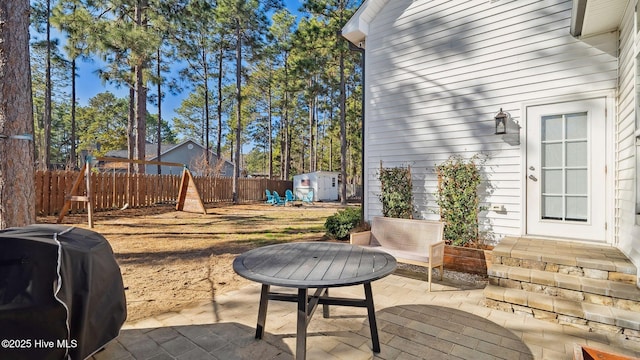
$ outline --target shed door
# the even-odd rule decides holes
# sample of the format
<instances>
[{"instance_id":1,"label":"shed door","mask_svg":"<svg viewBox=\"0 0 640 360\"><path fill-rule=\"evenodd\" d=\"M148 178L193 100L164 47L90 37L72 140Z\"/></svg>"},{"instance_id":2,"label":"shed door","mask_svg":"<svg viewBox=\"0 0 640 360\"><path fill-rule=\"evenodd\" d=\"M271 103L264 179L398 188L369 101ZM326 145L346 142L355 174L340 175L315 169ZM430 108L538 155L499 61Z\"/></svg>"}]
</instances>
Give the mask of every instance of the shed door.
<instances>
[{"instance_id":1,"label":"shed door","mask_svg":"<svg viewBox=\"0 0 640 360\"><path fill-rule=\"evenodd\" d=\"M527 152L526 175L527 199L527 234L555 237L562 237L588 240L605 241L606 229L605 192L606 167L605 98L527 107Z\"/></svg>"}]
</instances>

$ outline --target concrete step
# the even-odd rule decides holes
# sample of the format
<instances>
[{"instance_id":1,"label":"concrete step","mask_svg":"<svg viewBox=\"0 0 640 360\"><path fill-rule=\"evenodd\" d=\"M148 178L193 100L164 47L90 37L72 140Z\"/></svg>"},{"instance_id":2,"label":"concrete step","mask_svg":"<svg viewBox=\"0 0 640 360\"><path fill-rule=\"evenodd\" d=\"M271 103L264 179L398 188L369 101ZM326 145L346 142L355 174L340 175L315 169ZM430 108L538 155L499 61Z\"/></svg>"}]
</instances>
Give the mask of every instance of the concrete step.
<instances>
[{"instance_id":1,"label":"concrete step","mask_svg":"<svg viewBox=\"0 0 640 360\"><path fill-rule=\"evenodd\" d=\"M609 306L578 301L574 301L550 295L530 292L519 289L506 288L489 284L484 290L486 306L531 316L538 318L576 326L586 328L591 331L614 332L624 334L631 338L640 339L640 312L626 309L614 308Z\"/></svg>"},{"instance_id":2,"label":"concrete step","mask_svg":"<svg viewBox=\"0 0 640 360\"><path fill-rule=\"evenodd\" d=\"M626 257L621 251L614 247L603 245L588 243L541 239L506 237L494 249L492 253L493 259L493 264L497 264L528 269L542 270L554 273L560 273L598 279L603 279L636 284L637 269Z\"/></svg>"},{"instance_id":3,"label":"concrete step","mask_svg":"<svg viewBox=\"0 0 640 360\"><path fill-rule=\"evenodd\" d=\"M626 310L640 311L640 289L631 283L579 276L518 267L512 267L500 264L493 264L488 270L490 284L506 288L519 289L531 292L553 296L570 300L610 306Z\"/></svg>"},{"instance_id":4,"label":"concrete step","mask_svg":"<svg viewBox=\"0 0 640 360\"><path fill-rule=\"evenodd\" d=\"M489 284L484 290L485 305L489 307L583 328L592 331L623 334L625 338L640 342L640 290L636 284L637 278L637 269L624 254L614 247L593 243L546 239L513 237L503 239L492 251L492 265L488 268Z\"/></svg>"}]
</instances>

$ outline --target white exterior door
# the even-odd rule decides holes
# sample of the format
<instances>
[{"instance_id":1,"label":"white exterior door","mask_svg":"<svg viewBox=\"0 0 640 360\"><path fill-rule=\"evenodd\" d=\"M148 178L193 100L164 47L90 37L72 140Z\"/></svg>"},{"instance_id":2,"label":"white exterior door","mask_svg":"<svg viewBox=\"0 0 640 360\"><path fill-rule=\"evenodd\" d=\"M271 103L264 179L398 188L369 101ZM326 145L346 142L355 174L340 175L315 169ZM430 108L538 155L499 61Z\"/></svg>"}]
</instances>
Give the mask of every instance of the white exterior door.
<instances>
[{"instance_id":1,"label":"white exterior door","mask_svg":"<svg viewBox=\"0 0 640 360\"><path fill-rule=\"evenodd\" d=\"M526 199L526 234L554 237L572 238L581 240L606 241L606 235L606 114L606 102L604 98L594 99L526 107L527 125Z\"/></svg>"}]
</instances>

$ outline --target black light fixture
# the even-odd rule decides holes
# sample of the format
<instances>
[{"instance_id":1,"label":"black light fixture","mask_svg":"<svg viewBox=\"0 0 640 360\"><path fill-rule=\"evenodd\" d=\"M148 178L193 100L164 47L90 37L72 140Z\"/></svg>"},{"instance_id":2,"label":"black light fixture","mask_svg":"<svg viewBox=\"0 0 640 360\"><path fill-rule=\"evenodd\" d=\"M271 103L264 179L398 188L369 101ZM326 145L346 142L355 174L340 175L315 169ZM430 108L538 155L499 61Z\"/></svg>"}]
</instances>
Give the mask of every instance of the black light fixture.
<instances>
[{"instance_id":1,"label":"black light fixture","mask_svg":"<svg viewBox=\"0 0 640 360\"><path fill-rule=\"evenodd\" d=\"M508 113L503 112L502 108L500 108L500 112L495 116L495 134L497 135L501 134L505 134L506 132L507 121L509 117Z\"/></svg>"}]
</instances>

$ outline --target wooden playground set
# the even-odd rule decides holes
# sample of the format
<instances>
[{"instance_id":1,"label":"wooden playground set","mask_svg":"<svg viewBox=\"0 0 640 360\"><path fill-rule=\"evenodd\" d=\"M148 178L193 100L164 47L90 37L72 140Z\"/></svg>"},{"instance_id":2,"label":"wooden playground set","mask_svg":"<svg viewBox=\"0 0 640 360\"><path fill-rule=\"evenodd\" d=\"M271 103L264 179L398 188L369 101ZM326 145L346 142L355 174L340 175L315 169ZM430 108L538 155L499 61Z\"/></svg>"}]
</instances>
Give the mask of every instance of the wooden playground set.
<instances>
[{"instance_id":1,"label":"wooden playground set","mask_svg":"<svg viewBox=\"0 0 640 360\"><path fill-rule=\"evenodd\" d=\"M93 228L94 224L93 220L92 187L91 175L92 159L105 162L113 161L140 164L141 165L153 165L176 166L183 168L176 205L176 211L192 212L206 214L206 209L200 193L197 188L193 176L185 164L168 162L125 159L104 157L98 157L94 158L88 157L74 182L69 195L65 196L65 203L57 219L57 223L61 223L71 207L73 202L81 202L86 204L89 228ZM81 185L84 181L85 187L84 195L81 192Z\"/></svg>"}]
</instances>

